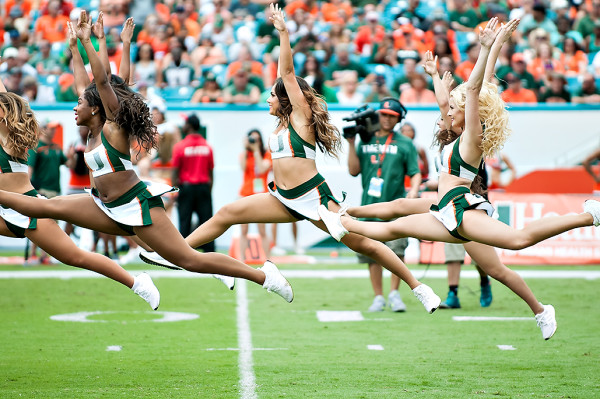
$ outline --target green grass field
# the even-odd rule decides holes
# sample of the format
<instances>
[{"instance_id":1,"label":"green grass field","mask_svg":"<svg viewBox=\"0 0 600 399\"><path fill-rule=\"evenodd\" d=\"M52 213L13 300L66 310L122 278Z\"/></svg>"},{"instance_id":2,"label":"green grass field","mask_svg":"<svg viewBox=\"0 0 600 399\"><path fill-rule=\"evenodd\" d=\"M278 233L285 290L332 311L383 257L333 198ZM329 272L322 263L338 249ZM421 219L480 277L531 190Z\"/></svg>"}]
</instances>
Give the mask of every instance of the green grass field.
<instances>
[{"instance_id":1,"label":"green grass field","mask_svg":"<svg viewBox=\"0 0 600 399\"><path fill-rule=\"evenodd\" d=\"M0 346L0 398L406 398L600 398L600 316L596 304L599 280L576 278L526 278L527 282L541 301L555 305L559 328L554 338L545 342L526 304L499 283L493 282L494 301L489 309L479 308L477 279L463 278L460 293L462 310L440 310L429 316L405 284L400 289L408 308L407 313L366 313L372 297L369 278L338 277L331 279L304 276L297 270L366 270L361 264L327 265L281 265L295 289L295 299L292 305L252 283L239 282L233 293L213 278L188 278L191 273L149 269L163 296L159 312L152 312L145 302L121 285L105 278L27 278L38 272L77 271L63 266L42 267L0 266ZM324 322L317 319L317 311L359 311L363 321ZM446 267L433 265L422 280L444 298L447 290L445 278L435 277ZM453 316L528 317L524 320L502 321L454 321ZM90 314L81 322L52 320L51 316L82 312L107 312ZM160 322L163 312L181 312L199 316L191 320ZM552 268L530 267L526 269L600 271L600 267ZM416 277L423 276L423 266L413 266ZM145 266L139 265L128 269L138 273ZM20 272L7 279L6 273L11 270ZM380 350L370 350L368 345L380 345ZM502 350L498 345L506 345L514 350Z\"/></svg>"}]
</instances>

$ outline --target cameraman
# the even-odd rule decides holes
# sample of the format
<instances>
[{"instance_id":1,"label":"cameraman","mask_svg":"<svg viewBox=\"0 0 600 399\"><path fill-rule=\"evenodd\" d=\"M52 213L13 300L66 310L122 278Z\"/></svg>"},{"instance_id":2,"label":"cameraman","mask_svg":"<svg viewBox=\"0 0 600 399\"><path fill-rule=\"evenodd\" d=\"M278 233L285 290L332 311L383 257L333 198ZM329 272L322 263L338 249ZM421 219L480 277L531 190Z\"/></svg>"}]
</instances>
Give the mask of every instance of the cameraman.
<instances>
[{"instance_id":1,"label":"cameraman","mask_svg":"<svg viewBox=\"0 0 600 399\"><path fill-rule=\"evenodd\" d=\"M348 165L349 173L353 176L361 175L363 191L361 205L390 201L403 197L412 198L418 197L418 192L421 181L421 176L418 165L418 155L415 147L410 139L393 131L394 127L405 117L406 110L398 100L390 97L382 100L378 111L380 127L366 142L365 136L361 136L365 142L355 143L357 137L346 137L349 143L349 152ZM383 311L386 305L382 285L382 267L373 260L358 253L358 259L360 263L368 263L371 282L375 296L373 303L369 308L370 312ZM395 312L402 312L406 309L398 291L400 279L392 273L391 280L391 290L388 299L391 310ZM404 253L408 243L407 237L384 243L389 247L404 261ZM411 189L406 194L404 185L405 175L410 176Z\"/></svg>"}]
</instances>

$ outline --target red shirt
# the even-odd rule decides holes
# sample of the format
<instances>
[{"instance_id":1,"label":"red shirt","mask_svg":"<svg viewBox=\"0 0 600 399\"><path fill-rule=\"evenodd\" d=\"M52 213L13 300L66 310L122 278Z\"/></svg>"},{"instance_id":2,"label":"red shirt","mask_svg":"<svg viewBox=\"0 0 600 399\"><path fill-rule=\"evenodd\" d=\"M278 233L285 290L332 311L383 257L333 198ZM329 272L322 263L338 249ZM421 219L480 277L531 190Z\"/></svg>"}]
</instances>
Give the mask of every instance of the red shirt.
<instances>
[{"instance_id":1,"label":"red shirt","mask_svg":"<svg viewBox=\"0 0 600 399\"><path fill-rule=\"evenodd\" d=\"M189 134L182 140L173 147L172 163L174 168L178 168L179 174L179 179L181 184L205 184L211 182L211 173L214 168L214 161L212 148L202 136L198 134Z\"/></svg>"}]
</instances>

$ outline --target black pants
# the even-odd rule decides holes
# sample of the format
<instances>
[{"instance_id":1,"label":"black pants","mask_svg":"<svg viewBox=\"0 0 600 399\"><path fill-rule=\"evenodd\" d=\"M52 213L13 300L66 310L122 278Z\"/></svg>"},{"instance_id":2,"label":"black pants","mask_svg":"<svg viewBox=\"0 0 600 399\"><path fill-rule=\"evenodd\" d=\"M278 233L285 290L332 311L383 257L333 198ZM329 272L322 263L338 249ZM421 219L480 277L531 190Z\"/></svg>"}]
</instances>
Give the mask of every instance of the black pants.
<instances>
[{"instance_id":1,"label":"black pants","mask_svg":"<svg viewBox=\"0 0 600 399\"><path fill-rule=\"evenodd\" d=\"M192 216L195 212L201 225L213 216L211 191L209 184L182 184L179 188L178 204L179 224L179 230L183 237L187 237L192 231ZM215 252L215 247L214 240L199 247L206 252Z\"/></svg>"}]
</instances>

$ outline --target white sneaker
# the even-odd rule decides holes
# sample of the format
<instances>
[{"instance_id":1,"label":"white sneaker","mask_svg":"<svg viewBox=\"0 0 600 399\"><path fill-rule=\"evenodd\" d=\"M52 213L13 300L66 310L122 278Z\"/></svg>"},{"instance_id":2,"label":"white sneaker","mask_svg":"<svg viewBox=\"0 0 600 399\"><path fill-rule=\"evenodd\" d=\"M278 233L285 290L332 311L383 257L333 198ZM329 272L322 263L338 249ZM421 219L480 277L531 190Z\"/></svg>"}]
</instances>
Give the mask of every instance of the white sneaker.
<instances>
[{"instance_id":1,"label":"white sneaker","mask_svg":"<svg viewBox=\"0 0 600 399\"><path fill-rule=\"evenodd\" d=\"M294 251L296 255L305 255L305 251L304 248L297 246L296 246Z\"/></svg>"},{"instance_id":2,"label":"white sneaker","mask_svg":"<svg viewBox=\"0 0 600 399\"><path fill-rule=\"evenodd\" d=\"M159 306L160 302L160 294L149 275L146 273L142 273L139 275L134 277L134 284L131 289L138 295L142 298L151 306L153 310L157 310Z\"/></svg>"},{"instance_id":3,"label":"white sneaker","mask_svg":"<svg viewBox=\"0 0 600 399\"><path fill-rule=\"evenodd\" d=\"M597 227L600 226L600 202L595 200L586 200L584 203L584 212L591 214L593 217L593 225Z\"/></svg>"},{"instance_id":4,"label":"white sneaker","mask_svg":"<svg viewBox=\"0 0 600 399\"><path fill-rule=\"evenodd\" d=\"M276 265L269 261L266 261L262 268L258 268L265 273L265 281L262 286L269 292L275 292L283 298L288 302L292 302L294 297L293 291L291 286L287 279L281 274Z\"/></svg>"},{"instance_id":5,"label":"white sneaker","mask_svg":"<svg viewBox=\"0 0 600 399\"><path fill-rule=\"evenodd\" d=\"M381 295L376 295L374 299L372 304L371 305L368 309L369 312L380 312L384 310L385 308L386 303L384 297Z\"/></svg>"},{"instance_id":6,"label":"white sneaker","mask_svg":"<svg viewBox=\"0 0 600 399\"><path fill-rule=\"evenodd\" d=\"M285 249L275 246L272 248L271 249L271 254L275 256L281 256L286 255L287 251Z\"/></svg>"},{"instance_id":7,"label":"white sneaker","mask_svg":"<svg viewBox=\"0 0 600 399\"><path fill-rule=\"evenodd\" d=\"M390 309L394 312L405 312L406 310L406 306L402 300L400 295L398 291L396 290L395 290L391 292L390 293L388 297L388 302L390 306Z\"/></svg>"},{"instance_id":8,"label":"white sneaker","mask_svg":"<svg viewBox=\"0 0 600 399\"><path fill-rule=\"evenodd\" d=\"M436 295L430 287L424 284L421 284L412 290L415 296L421 301L425 308L430 314L434 312L440 305L441 301L440 297Z\"/></svg>"},{"instance_id":9,"label":"white sneaker","mask_svg":"<svg viewBox=\"0 0 600 399\"><path fill-rule=\"evenodd\" d=\"M139 258L144 262L152 265L159 266L175 270L182 270L182 268L168 261L161 257L158 253L154 252L149 252L143 249L141 249L139 253Z\"/></svg>"},{"instance_id":10,"label":"white sneaker","mask_svg":"<svg viewBox=\"0 0 600 399\"><path fill-rule=\"evenodd\" d=\"M142 248L138 246L134 248L130 248L126 254L120 257L119 262L121 264L139 263L139 255Z\"/></svg>"},{"instance_id":11,"label":"white sneaker","mask_svg":"<svg viewBox=\"0 0 600 399\"><path fill-rule=\"evenodd\" d=\"M213 274L212 276L220 281L230 290L234 290L235 284L235 279L234 277L217 274Z\"/></svg>"},{"instance_id":12,"label":"white sneaker","mask_svg":"<svg viewBox=\"0 0 600 399\"><path fill-rule=\"evenodd\" d=\"M551 338L554 334L557 328L557 324L555 316L555 308L551 305L544 305L540 303L543 306L544 310L542 313L535 315L538 327L540 327L544 339L547 340Z\"/></svg>"},{"instance_id":13,"label":"white sneaker","mask_svg":"<svg viewBox=\"0 0 600 399\"><path fill-rule=\"evenodd\" d=\"M322 220L326 226L330 234L335 240L340 241L344 236L348 234L348 230L342 225L341 220L341 213L329 211L324 205L319 205L318 209L318 213Z\"/></svg>"}]
</instances>

